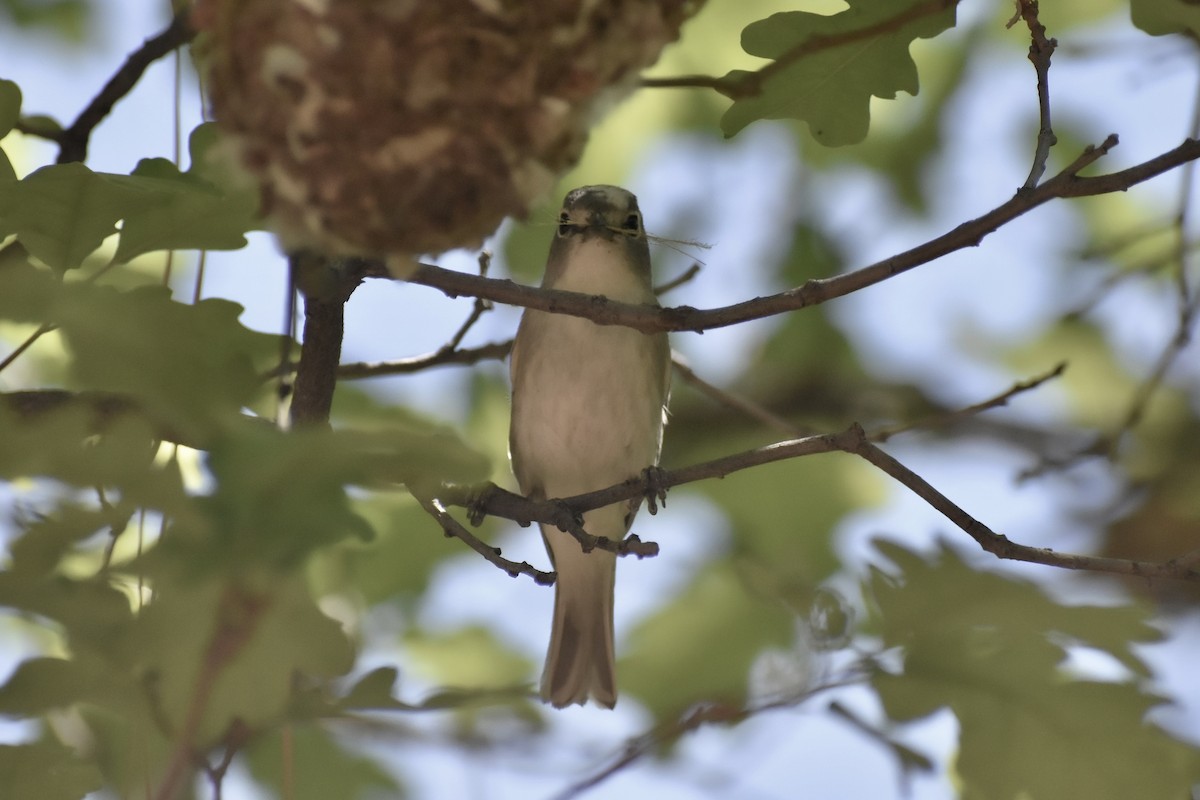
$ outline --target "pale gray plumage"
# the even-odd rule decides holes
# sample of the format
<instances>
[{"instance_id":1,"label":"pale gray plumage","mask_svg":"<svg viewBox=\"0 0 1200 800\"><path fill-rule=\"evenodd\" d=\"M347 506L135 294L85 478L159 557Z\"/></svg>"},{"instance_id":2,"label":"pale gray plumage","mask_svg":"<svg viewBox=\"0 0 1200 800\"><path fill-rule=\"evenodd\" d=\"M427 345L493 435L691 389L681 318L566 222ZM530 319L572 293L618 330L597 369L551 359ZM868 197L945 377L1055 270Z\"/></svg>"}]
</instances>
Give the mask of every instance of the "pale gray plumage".
<instances>
[{"instance_id":1,"label":"pale gray plumage","mask_svg":"<svg viewBox=\"0 0 1200 800\"><path fill-rule=\"evenodd\" d=\"M619 483L658 463L670 375L670 353L666 334L643 334L628 327L599 325L585 319L529 309L523 315L513 347L511 365L513 391L510 449L514 471L523 493L537 499L575 495ZM585 554L572 535L544 525L542 533L557 574L554 621L541 687L542 696L558 708L590 699L611 708L616 701L612 616L615 554L597 549ZM567 193L541 286L603 296L626 303L657 305L653 291L649 250L635 196L614 186L585 186ZM586 511L583 525L590 534L619 541L625 536L642 500Z\"/></svg>"}]
</instances>

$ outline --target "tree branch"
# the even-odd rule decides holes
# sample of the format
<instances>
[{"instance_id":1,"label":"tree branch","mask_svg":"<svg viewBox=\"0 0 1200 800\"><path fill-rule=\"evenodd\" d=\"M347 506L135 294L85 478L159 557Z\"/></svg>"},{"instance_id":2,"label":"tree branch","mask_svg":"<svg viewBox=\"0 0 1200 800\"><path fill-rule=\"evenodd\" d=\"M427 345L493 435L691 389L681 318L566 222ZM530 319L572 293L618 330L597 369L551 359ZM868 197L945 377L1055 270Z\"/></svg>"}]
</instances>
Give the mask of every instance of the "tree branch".
<instances>
[{"instance_id":1,"label":"tree branch","mask_svg":"<svg viewBox=\"0 0 1200 800\"><path fill-rule=\"evenodd\" d=\"M651 492L711 478L720 478L751 467L820 453L845 452L864 459L908 488L970 536L986 551L1000 558L1071 569L1142 577L1200 581L1200 569L1185 559L1174 559L1163 562L1149 562L1062 553L1015 543L972 517L920 477L870 441L869 435L856 423L840 433L823 434L785 441L672 470L661 470L655 475L641 475L603 489L569 497L537 502L500 490L494 494L464 487L446 487L437 494L443 503L471 508L474 515L489 514L524 523L534 521L561 526L564 507L574 514L643 496Z\"/></svg>"},{"instance_id":2,"label":"tree branch","mask_svg":"<svg viewBox=\"0 0 1200 800\"><path fill-rule=\"evenodd\" d=\"M132 90L150 64L192 40L196 34L189 25L190 4L185 4L162 32L144 42L138 50L134 51L69 127L50 137L41 131L18 127L24 132L49 138L59 144L60 150L56 163L82 162L86 159L91 133L112 110L116 103Z\"/></svg>"},{"instance_id":3,"label":"tree branch","mask_svg":"<svg viewBox=\"0 0 1200 800\"><path fill-rule=\"evenodd\" d=\"M362 280L355 261L331 261L322 256L304 253L292 255L289 259L291 271L305 298L305 325L300 359L297 369L291 412L292 422L297 425L328 424L338 372L344 328L344 305Z\"/></svg>"},{"instance_id":4,"label":"tree branch","mask_svg":"<svg viewBox=\"0 0 1200 800\"><path fill-rule=\"evenodd\" d=\"M552 585L556 579L556 573L538 570L527 562L517 562L504 558L500 548L487 545L472 534L448 513L439 501L423 497L416 497L419 503L425 511L439 523L447 537L458 538L487 560L507 573L514 578L521 574L529 575L538 585Z\"/></svg>"},{"instance_id":5,"label":"tree branch","mask_svg":"<svg viewBox=\"0 0 1200 800\"><path fill-rule=\"evenodd\" d=\"M1072 569L1154 578L1200 580L1200 567L1189 554L1159 563L1070 554L1018 544L989 529L874 444L872 439L885 440L906 429L885 429L870 435L856 424L839 433L827 433L783 441L673 470L650 471L609 487L571 497L534 501L489 484L482 486L440 486L435 497L420 500L448 534L458 537L509 574L528 574L540 583L550 580L550 575L525 564L508 561L449 518L444 506L453 505L468 509L473 524L490 514L526 525L534 521L554 526L574 534L586 551L597 547L623 555L654 556L659 546L632 535L619 542L589 535L582 527L581 516L585 511L644 496L688 483L725 476L752 467L820 453L843 452L861 457L917 494L991 553L1000 558ZM139 412L135 404L119 396L101 393L75 394L58 390L1 394L0 399L9 410L30 418L71 403L81 403L97 412L99 425L116 414ZM1062 365L1045 374L1019 383L994 398L942 417L924 421L922 425L938 424L1002 405L1015 395L1028 391L1061 374Z\"/></svg>"},{"instance_id":6,"label":"tree branch","mask_svg":"<svg viewBox=\"0 0 1200 800\"><path fill-rule=\"evenodd\" d=\"M1124 434L1139 424L1152 397L1165 379L1167 373L1179 355L1191 342L1193 325L1200 308L1200 292L1190 287L1189 268L1193 263L1187 233L1191 212L1191 200L1195 184L1195 161L1183 165L1177 211L1173 225L1175 237L1174 260L1174 280L1177 297L1176 329L1172 337L1163 348L1149 374L1137 388L1124 418L1116 430L1109 438L1109 452L1113 452L1117 444ZM1191 134L1194 139L1200 134L1200 93L1194 100Z\"/></svg>"},{"instance_id":7,"label":"tree branch","mask_svg":"<svg viewBox=\"0 0 1200 800\"><path fill-rule=\"evenodd\" d=\"M1024 19L1031 35L1031 41L1028 57L1036 72L1039 107L1039 128L1032 167L1023 188L1028 189L1034 188L1044 173L1051 148L1058 142L1052 128L1048 76L1052 56L1057 46L1056 39L1046 37L1046 30L1040 21L1038 0L1017 0L1017 12L1009 23L1009 28L1019 19Z\"/></svg>"},{"instance_id":8,"label":"tree branch","mask_svg":"<svg viewBox=\"0 0 1200 800\"><path fill-rule=\"evenodd\" d=\"M1168 152L1130 168L1105 175L1084 177L1078 174L1116 146L1119 139L1111 134L1101 145L1089 147L1059 174L1031 189L1020 189L1013 198L984 214L914 248L854 271L824 279L812 279L797 288L727 306L703 310L685 306L659 308L618 303L603 297L520 285L511 281L485 278L423 264L406 280L440 290L449 297L467 296L481 297L503 303L586 318L601 324L619 324L648 333L668 331L702 331L799 310L859 291L958 250L979 245L984 238L1006 224L1053 199L1091 196L1125 190L1200 157L1200 140L1190 138ZM373 262L366 270L367 277L391 278L383 264Z\"/></svg>"},{"instance_id":9,"label":"tree branch","mask_svg":"<svg viewBox=\"0 0 1200 800\"><path fill-rule=\"evenodd\" d=\"M758 403L748 398L732 393L701 378L677 354L673 354L672 362L675 371L683 381L722 405L759 422L785 435L792 436L801 436L806 434L800 428Z\"/></svg>"},{"instance_id":10,"label":"tree branch","mask_svg":"<svg viewBox=\"0 0 1200 800\"><path fill-rule=\"evenodd\" d=\"M763 713L796 707L818 694L861 683L863 679L861 673L851 670L845 678L829 681L816 686L807 687L788 696L760 704L735 705L721 702L708 702L696 704L674 719L660 723L645 733L629 740L621 753L607 765L588 777L572 784L554 796L554 800L570 800L610 778L650 753L661 751L663 745L675 741L690 732L711 724L731 726Z\"/></svg>"},{"instance_id":11,"label":"tree branch","mask_svg":"<svg viewBox=\"0 0 1200 800\"><path fill-rule=\"evenodd\" d=\"M383 362L359 362L341 365L338 370L339 379L359 379L404 374L412 374L436 367L450 365L469 366L484 361L506 359L511 351L512 339L469 348L459 348L465 334L486 308L481 308L482 300L478 300L472 313L448 343L434 352L425 355ZM690 267L674 279L655 287L655 294L665 293L693 279L700 272L701 264L693 263ZM687 370L677 359L675 367ZM686 380L689 374L683 374Z\"/></svg>"},{"instance_id":12,"label":"tree branch","mask_svg":"<svg viewBox=\"0 0 1200 800\"><path fill-rule=\"evenodd\" d=\"M1012 398L1037 388L1049 381L1061 376L1067 368L1067 362L1061 362L1052 369L1042 374L1015 384L1002 393L984 401L952 411L938 414L913 422L881 429L872 433L870 439L877 443L884 443L896 435L918 429L926 429L943 426L994 408L1005 406Z\"/></svg>"},{"instance_id":13,"label":"tree branch","mask_svg":"<svg viewBox=\"0 0 1200 800\"><path fill-rule=\"evenodd\" d=\"M392 375L417 373L431 368L450 365L470 366L483 361L494 360L502 360L508 357L512 346L512 339L488 344L476 347L450 350L442 348L435 352L415 357L384 362L359 362L344 364L338 368L338 378L343 379L359 379Z\"/></svg>"}]
</instances>

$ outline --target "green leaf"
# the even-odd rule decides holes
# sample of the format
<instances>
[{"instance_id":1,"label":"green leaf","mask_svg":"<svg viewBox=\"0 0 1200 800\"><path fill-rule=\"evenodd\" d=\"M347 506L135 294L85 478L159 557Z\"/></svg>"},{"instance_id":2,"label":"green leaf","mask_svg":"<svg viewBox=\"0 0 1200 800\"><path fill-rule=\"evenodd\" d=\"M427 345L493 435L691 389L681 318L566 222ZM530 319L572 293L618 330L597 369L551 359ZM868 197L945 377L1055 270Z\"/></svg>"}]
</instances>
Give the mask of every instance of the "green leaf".
<instances>
[{"instance_id":1,"label":"green leaf","mask_svg":"<svg viewBox=\"0 0 1200 800\"><path fill-rule=\"evenodd\" d=\"M439 686L460 689L483 689L506 688L528 680L531 668L529 661L498 640L490 630L477 626L470 626L452 632L440 633L413 631L405 637L405 646L418 671Z\"/></svg>"},{"instance_id":2,"label":"green leaf","mask_svg":"<svg viewBox=\"0 0 1200 800\"><path fill-rule=\"evenodd\" d=\"M170 161L160 158L142 160L130 176L129 184L156 194L157 202L130 215L124 221L115 260L124 262L144 253L159 250L205 249L210 250L234 250L245 246L245 233L259 227L257 194L247 186L236 189L216 181L220 177L205 166L215 141L210 122L193 130L190 140L191 166L187 172L182 172Z\"/></svg>"},{"instance_id":3,"label":"green leaf","mask_svg":"<svg viewBox=\"0 0 1200 800\"><path fill-rule=\"evenodd\" d=\"M840 562L834 550L830 533L847 513L879 498L879 479L850 458L836 453L775 463L691 489L718 506L728 519L728 528L740 555L766 573L763 578L775 586L785 584L812 589L840 567ZM668 441L667 463L696 463L764 444L762 430L726 432L714 426L704 431L677 429L674 434L687 440L681 443ZM783 516L778 513L778 497L789 497L809 509L803 518ZM806 342L790 355L798 362L807 362L812 342ZM784 380L798 373L795 368L770 359ZM820 314L794 315L787 323L807 327L800 319L819 320ZM834 341L832 337L813 341Z\"/></svg>"},{"instance_id":4,"label":"green leaf","mask_svg":"<svg viewBox=\"0 0 1200 800\"><path fill-rule=\"evenodd\" d=\"M312 550L355 534L368 539L372 532L352 509L345 487L363 477L362 453L345 446L342 436L323 430L299 430L286 433L265 426L260 429L240 425L238 430L213 442L206 463L217 483L216 491L203 501L211 524L202 532L172 532L173 542L189 549L199 545L197 566L239 564L290 568L301 562ZM200 533L203 538L178 541L176 536Z\"/></svg>"},{"instance_id":5,"label":"green leaf","mask_svg":"<svg viewBox=\"0 0 1200 800\"><path fill-rule=\"evenodd\" d=\"M15 234L32 254L56 270L65 271L78 267L108 236L116 232L117 221L156 202L152 194L113 177L93 172L80 163L44 166L10 188L0 199L0 234Z\"/></svg>"},{"instance_id":6,"label":"green leaf","mask_svg":"<svg viewBox=\"0 0 1200 800\"><path fill-rule=\"evenodd\" d=\"M14 169L6 153L0 148L0 185L9 184L15 182L17 177ZM0 198L0 208L4 201ZM7 187L3 190L7 191Z\"/></svg>"},{"instance_id":7,"label":"green leaf","mask_svg":"<svg viewBox=\"0 0 1200 800\"><path fill-rule=\"evenodd\" d=\"M295 800L327 800L332 797L350 800L385 797L400 800L408 795L401 785L375 761L353 753L342 747L328 731L318 725L295 725L290 730L290 751L285 757L280 733L258 738L247 751L247 760L252 776L261 783L277 789L284 785L291 787L289 797ZM289 764L289 775L284 776L282 767Z\"/></svg>"},{"instance_id":8,"label":"green leaf","mask_svg":"<svg viewBox=\"0 0 1200 800\"><path fill-rule=\"evenodd\" d=\"M31 253L56 270L63 271L78 267L107 237L117 232L117 222L123 220L116 258L121 263L147 252L165 249L238 249L245 245L244 232L258 227L257 194L248 187L240 186L207 164L216 137L210 125L202 125L194 131L190 141L192 167L184 174L166 159L144 159L131 176L96 173L79 163L42 167L0 195L0 235L15 234ZM0 178L12 171L5 158L6 170L0 164ZM0 95L0 115L5 112L4 97Z\"/></svg>"},{"instance_id":9,"label":"green leaf","mask_svg":"<svg viewBox=\"0 0 1200 800\"><path fill-rule=\"evenodd\" d=\"M751 24L742 33L742 44L748 54L775 60L764 75L733 70L724 78L735 101L720 122L726 136L733 136L752 122L762 119L799 119L807 122L814 138L827 147L860 142L868 133L871 97L894 98L899 90L914 95L918 92L917 68L908 51L913 39L933 37L954 26L956 4L925 0L848 0L849 9L830 17L806 12L783 12ZM846 44L820 48L805 57L802 50L827 37L834 38L852 36ZM858 38L852 34L879 26L879 32Z\"/></svg>"},{"instance_id":10,"label":"green leaf","mask_svg":"<svg viewBox=\"0 0 1200 800\"><path fill-rule=\"evenodd\" d=\"M170 763L176 746L167 732L160 730L161 719L151 704L144 684L137 683L135 696L127 700L121 696L110 697L102 704L84 704L78 708L80 717L87 723L93 757L103 772L108 796L123 798L145 797L148 776L162 776Z\"/></svg>"},{"instance_id":11,"label":"green leaf","mask_svg":"<svg viewBox=\"0 0 1200 800\"><path fill-rule=\"evenodd\" d=\"M398 483L455 476L474 483L486 471L486 462L442 429L368 432L308 429L285 432L249 419L234 422L208 442L207 468L216 482L215 492L197 500L204 517L173 526L161 544L165 557L182 559L194 573L230 569L230 565L292 569L314 551L353 536L361 540L373 539L373 531L351 504L346 488L350 485L384 485L399 488Z\"/></svg>"},{"instance_id":12,"label":"green leaf","mask_svg":"<svg viewBox=\"0 0 1200 800\"><path fill-rule=\"evenodd\" d=\"M340 385L335 396L331 416L345 446L350 447L370 468L365 472L378 483L473 483L492 477L491 458L465 443L456 430L393 402L382 402L356 386ZM507 431L507 388L503 392L505 435ZM508 451L502 450L502 458L506 465ZM482 438L472 433L472 439Z\"/></svg>"},{"instance_id":13,"label":"green leaf","mask_svg":"<svg viewBox=\"0 0 1200 800\"><path fill-rule=\"evenodd\" d=\"M378 534L370 541L348 540L335 548L322 552L312 568L326 591L351 591L370 605L396 597L415 598L425 591L438 565L447 559L465 553L460 541L445 537L440 529L412 497L406 494L379 492L355 501L354 508Z\"/></svg>"},{"instance_id":14,"label":"green leaf","mask_svg":"<svg viewBox=\"0 0 1200 800\"><path fill-rule=\"evenodd\" d=\"M353 650L340 625L320 612L300 577L262 574L236 582L196 581L168 570L157 570L156 598L139 614L133 634L125 641L125 657L138 666L141 674L154 677L160 709L176 727L182 724L191 706L208 654L224 647L228 657L209 678L213 680L196 740L211 744L225 734L235 719L254 729L279 722L289 707L298 676L308 680L329 679L348 672L353 663ZM213 643L219 639L223 643L215 649Z\"/></svg>"},{"instance_id":15,"label":"green leaf","mask_svg":"<svg viewBox=\"0 0 1200 800\"><path fill-rule=\"evenodd\" d=\"M764 648L790 645L795 634L795 616L764 598L727 562L706 567L677 598L631 633L629 650L620 667L622 689L637 697L658 719L671 718L700 700L740 704L746 695L752 665ZM639 568L635 563L624 568Z\"/></svg>"},{"instance_id":16,"label":"green leaf","mask_svg":"<svg viewBox=\"0 0 1200 800\"><path fill-rule=\"evenodd\" d=\"M155 285L126 291L84 282L60 282L46 271L27 267L0 271L0 318L21 322L52 324L59 329L74 356L69 365L76 387L125 394L157 424L173 426L186 443L197 447L215 424L235 415L258 395L270 390L259 377L260 369L278 356L278 338L248 330L238 322L242 307L226 300L207 299L193 305L172 301L169 290Z\"/></svg>"},{"instance_id":17,"label":"green leaf","mask_svg":"<svg viewBox=\"0 0 1200 800\"><path fill-rule=\"evenodd\" d=\"M94 32L92 8L87 0L0 0L0 9L17 25L27 28L50 32L69 42L76 43L83 42L88 34Z\"/></svg>"},{"instance_id":18,"label":"green leaf","mask_svg":"<svg viewBox=\"0 0 1200 800\"><path fill-rule=\"evenodd\" d=\"M59 326L74 357L70 371L79 386L133 396L154 418L201 436L217 423L230 418L264 388L254 361L278 350L275 337L250 331L237 322L243 308L224 299L207 299L193 305L174 302L165 287L143 287L124 292L98 285L65 285L48 319Z\"/></svg>"},{"instance_id":19,"label":"green leaf","mask_svg":"<svg viewBox=\"0 0 1200 800\"><path fill-rule=\"evenodd\" d=\"M895 576L876 571L869 584L877 608L884 647L903 649L903 672L877 672L872 681L890 719L901 722L919 719L948 706L961 723L958 768L964 798L1085 797L1097 799L1176 796L1200 776L1200 752L1145 722L1146 713L1163 702L1137 680L1149 674L1132 646L1162 638L1143 610L1131 607L1060 606L1030 583L971 569L946 547L926 559L896 544L879 541L876 546L899 568ZM1116 684L1074 679L1061 668L1070 643L1083 643L1112 655L1132 670L1136 679Z\"/></svg>"},{"instance_id":20,"label":"green leaf","mask_svg":"<svg viewBox=\"0 0 1200 800\"><path fill-rule=\"evenodd\" d=\"M74 647L106 651L129 625L132 616L128 597L102 578L78 580L59 575L41 576L24 573L0 572L0 606L40 615L62 625Z\"/></svg>"},{"instance_id":21,"label":"green leaf","mask_svg":"<svg viewBox=\"0 0 1200 800\"><path fill-rule=\"evenodd\" d=\"M32 421L0 410L0 440L6 445L0 449L0 477L11 479L45 476L73 486L91 489L98 486L120 490L113 509L107 513L85 512L68 505L28 526L25 534L12 546L13 570L47 573L72 544L103 525L113 525L136 504L164 512L176 519L191 519L196 513L194 500L184 489L177 464L154 464L156 435L149 422L128 416L109 421L98 436L94 410L87 406L85 402L69 403L57 410L45 412Z\"/></svg>"},{"instance_id":22,"label":"green leaf","mask_svg":"<svg viewBox=\"0 0 1200 800\"><path fill-rule=\"evenodd\" d=\"M117 514L104 509L86 508L70 503L61 503L53 514L37 518L25 526L19 538L9 547L10 569L15 572L27 572L35 574L47 574L54 570L66 554L78 543L111 525Z\"/></svg>"},{"instance_id":23,"label":"green leaf","mask_svg":"<svg viewBox=\"0 0 1200 800\"><path fill-rule=\"evenodd\" d=\"M127 713L131 712L145 697L124 666L105 661L92 655L77 656L70 659L47 657L28 659L20 664L0 691L0 714L31 717L68 707L83 702L112 705Z\"/></svg>"},{"instance_id":24,"label":"green leaf","mask_svg":"<svg viewBox=\"0 0 1200 800\"><path fill-rule=\"evenodd\" d=\"M0 79L0 139L9 133L18 121L22 97L19 86L12 81Z\"/></svg>"},{"instance_id":25,"label":"green leaf","mask_svg":"<svg viewBox=\"0 0 1200 800\"><path fill-rule=\"evenodd\" d=\"M12 745L0 745L0 785L6 798L36 798L40 800L78 800L91 792L99 790L102 784L101 776L95 765L78 759L71 749L53 741L44 739L34 744Z\"/></svg>"},{"instance_id":26,"label":"green leaf","mask_svg":"<svg viewBox=\"0 0 1200 800\"><path fill-rule=\"evenodd\" d=\"M78 667L77 662L61 658L31 658L21 662L0 691L0 715L33 717L51 710L66 707L78 702L91 694L87 676Z\"/></svg>"},{"instance_id":27,"label":"green leaf","mask_svg":"<svg viewBox=\"0 0 1200 800\"><path fill-rule=\"evenodd\" d=\"M409 709L412 707L397 700L393 692L398 676L398 670L393 667L380 667L368 673L358 680L340 700L339 707L346 710L390 710Z\"/></svg>"},{"instance_id":28,"label":"green leaf","mask_svg":"<svg viewBox=\"0 0 1200 800\"><path fill-rule=\"evenodd\" d=\"M50 139L54 139L64 131L62 124L54 118L44 114L34 114L21 117L21 122L29 135Z\"/></svg>"},{"instance_id":29,"label":"green leaf","mask_svg":"<svg viewBox=\"0 0 1200 800\"><path fill-rule=\"evenodd\" d=\"M1130 5L1131 18L1134 25L1145 32L1155 36L1179 33L1189 34L1193 37L1200 36L1200 6L1186 0L1131 0Z\"/></svg>"}]
</instances>

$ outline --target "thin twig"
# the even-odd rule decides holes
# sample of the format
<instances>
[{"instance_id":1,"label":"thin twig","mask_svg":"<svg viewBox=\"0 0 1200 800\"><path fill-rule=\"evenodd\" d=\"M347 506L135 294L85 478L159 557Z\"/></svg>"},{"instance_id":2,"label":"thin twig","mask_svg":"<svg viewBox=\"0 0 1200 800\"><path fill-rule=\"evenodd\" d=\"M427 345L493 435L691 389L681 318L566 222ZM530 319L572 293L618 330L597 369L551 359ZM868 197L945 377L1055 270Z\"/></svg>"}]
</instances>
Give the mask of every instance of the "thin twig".
<instances>
[{"instance_id":1,"label":"thin twig","mask_svg":"<svg viewBox=\"0 0 1200 800\"><path fill-rule=\"evenodd\" d=\"M338 378L347 380L415 373L432 368L450 365L470 366L483 361L506 359L511 351L512 339L488 344L472 348L455 349L448 351L443 349L421 356L384 362L359 362L343 364L338 368Z\"/></svg>"},{"instance_id":2,"label":"thin twig","mask_svg":"<svg viewBox=\"0 0 1200 800\"><path fill-rule=\"evenodd\" d=\"M28 350L34 343L44 335L56 329L56 325L49 323L43 323L2 360L0 360L0 372L9 366L18 358Z\"/></svg>"},{"instance_id":3,"label":"thin twig","mask_svg":"<svg viewBox=\"0 0 1200 800\"><path fill-rule=\"evenodd\" d=\"M630 739L620 753L611 762L595 773L566 787L563 791L553 796L553 800L570 800L603 782L647 755L660 751L663 746L677 740L686 734L711 724L731 726L763 713L795 708L816 695L863 682L860 671L851 673L848 677L805 689L783 698L760 704L740 706L717 702L700 703L690 708L675 719L658 724L645 733Z\"/></svg>"},{"instance_id":4,"label":"thin twig","mask_svg":"<svg viewBox=\"0 0 1200 800\"><path fill-rule=\"evenodd\" d=\"M695 278L702 269L702 265L698 262L693 262L691 266L678 276L654 287L654 294L661 295L681 286Z\"/></svg>"},{"instance_id":5,"label":"thin twig","mask_svg":"<svg viewBox=\"0 0 1200 800\"><path fill-rule=\"evenodd\" d=\"M492 547L483 542L472 534L448 513L439 501L418 496L418 501L424 510L439 523L447 537L458 538L490 562L504 571L512 577L516 577L521 574L529 575L539 585L552 585L556 579L556 573L540 571L527 562L517 562L504 558L499 547Z\"/></svg>"},{"instance_id":6,"label":"thin twig","mask_svg":"<svg viewBox=\"0 0 1200 800\"><path fill-rule=\"evenodd\" d=\"M340 365L338 371L338 379L349 380L417 373L432 368L451 365L469 366L485 361L506 359L511 351L512 339L469 348L460 348L461 340L482 312L479 311L481 301L477 301L474 311L448 344L434 352L419 356L382 362L357 362ZM665 293L693 279L701 270L700 263L693 263L684 273L654 288L657 295ZM295 365L290 363L286 371L294 371ZM270 376L278 375L278 371L271 371Z\"/></svg>"},{"instance_id":7,"label":"thin twig","mask_svg":"<svg viewBox=\"0 0 1200 800\"><path fill-rule=\"evenodd\" d=\"M955 410L931 416L912 422L880 429L872 432L869 438L875 443L884 443L896 435L918 429L926 429L943 426L994 408L1005 406L1014 397L1037 388L1045 383L1062 375L1067 367L1067 362L1061 362L1052 369L1034 377L1014 384L1002 393L984 401Z\"/></svg>"},{"instance_id":8,"label":"thin twig","mask_svg":"<svg viewBox=\"0 0 1200 800\"><path fill-rule=\"evenodd\" d=\"M1098 146L1089 146L1072 163L1050 179L1029 190L1019 190L1014 197L990 211L916 247L863 268L828 278L812 279L797 288L727 306L702 310L685 306L661 308L620 303L598 296L526 286L509 281L485 278L423 264L406 280L440 290L448 296L486 297L497 302L586 318L604 324L619 324L649 333L668 331L703 331L768 317L817 305L879 283L953 252L977 245L989 234L1035 208L1054 199L1090 196L1122 191L1200 157L1200 140L1188 139L1175 148L1134 167L1102 175L1085 177L1078 174L1116 146L1118 138L1113 134ZM366 276L392 279L383 264L372 264Z\"/></svg>"},{"instance_id":9,"label":"thin twig","mask_svg":"<svg viewBox=\"0 0 1200 800\"><path fill-rule=\"evenodd\" d=\"M1193 326L1200 302L1200 292L1190 289L1188 276L1192 253L1188 240L1187 232L1191 211L1191 199L1195 184L1195 161L1183 164L1177 214L1174 221L1175 239L1174 279L1177 295L1177 319L1175 332L1160 354L1150 373L1137 389L1123 420L1109 440L1114 448L1123 435L1139 424L1151 399L1161 385L1168 371L1181 352L1190 344ZM1191 124L1191 137L1200 137L1200 84L1198 84Z\"/></svg>"},{"instance_id":10,"label":"thin twig","mask_svg":"<svg viewBox=\"0 0 1200 800\"><path fill-rule=\"evenodd\" d=\"M859 426L855 425L839 435L839 449L859 456L905 486L975 540L981 548L999 558L1075 570L1141 577L1146 579L1161 578L1200 581L1200 572L1195 565L1176 561L1152 562L1064 553L1045 548L1038 548L1017 543L990 529L947 498L921 477L871 442Z\"/></svg>"},{"instance_id":11,"label":"thin twig","mask_svg":"<svg viewBox=\"0 0 1200 800\"><path fill-rule=\"evenodd\" d=\"M1027 190L1035 187L1045 171L1051 148L1058 142L1052 128L1049 92L1049 72L1052 56L1057 46L1057 40L1046 37L1046 29L1040 21L1038 0L1017 0L1017 13L1009 23L1009 28L1020 18L1025 20L1032 39L1027 57L1036 71L1039 112L1039 127L1032 166L1023 188Z\"/></svg>"},{"instance_id":12,"label":"thin twig","mask_svg":"<svg viewBox=\"0 0 1200 800\"><path fill-rule=\"evenodd\" d=\"M225 740L225 749L219 762L214 765L205 763L202 768L212 789L212 800L222 800L224 778L233 762L234 757L250 738L250 731L245 724L239 720L235 720Z\"/></svg>"},{"instance_id":13,"label":"thin twig","mask_svg":"<svg viewBox=\"0 0 1200 800\"><path fill-rule=\"evenodd\" d=\"M455 352L471 328L476 324L483 314L492 309L492 302L482 298L476 298L471 313L447 343L438 352L450 354ZM478 255L479 275L486 278L490 265L492 256L489 251L483 250Z\"/></svg>"},{"instance_id":14,"label":"thin twig","mask_svg":"<svg viewBox=\"0 0 1200 800\"><path fill-rule=\"evenodd\" d=\"M1136 386L1121 420L1112 430L1099 436L1086 447L1063 458L1051 461L1047 460L1022 473L1022 479L1039 475L1051 470L1072 466L1084 458L1101 456L1111 460L1115 457L1124 438L1140 424L1152 400L1164 382L1169 371L1179 356L1190 345L1197 315L1200 311L1200 292L1190 288L1188 276L1194 249L1188 239L1187 230L1191 212L1191 198L1195 184L1195 160L1182 164L1182 176L1177 210L1173 225L1175 236L1173 259L1177 304L1177 318L1174 332L1159 353L1146 377ZM1190 133L1192 142L1200 136L1200 84L1194 102Z\"/></svg>"},{"instance_id":15,"label":"thin twig","mask_svg":"<svg viewBox=\"0 0 1200 800\"><path fill-rule=\"evenodd\" d=\"M790 436L802 436L810 433L780 417L758 403L745 397L727 391L699 377L677 354L673 354L672 362L676 373L686 383L694 387L720 404L756 420L777 431Z\"/></svg>"}]
</instances>

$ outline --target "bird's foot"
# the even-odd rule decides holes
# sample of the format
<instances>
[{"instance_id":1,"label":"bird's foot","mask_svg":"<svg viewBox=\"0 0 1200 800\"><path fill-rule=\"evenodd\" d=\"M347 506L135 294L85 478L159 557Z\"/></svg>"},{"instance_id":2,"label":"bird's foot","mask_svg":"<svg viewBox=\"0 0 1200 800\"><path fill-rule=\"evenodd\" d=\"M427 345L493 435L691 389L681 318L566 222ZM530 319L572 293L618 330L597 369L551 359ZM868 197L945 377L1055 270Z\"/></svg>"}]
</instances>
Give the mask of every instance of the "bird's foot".
<instances>
[{"instance_id":1,"label":"bird's foot","mask_svg":"<svg viewBox=\"0 0 1200 800\"><path fill-rule=\"evenodd\" d=\"M644 495L649 513L653 515L657 514L659 504L665 509L667 496L666 472L658 466L650 466L643 471L642 476L645 487Z\"/></svg>"}]
</instances>

